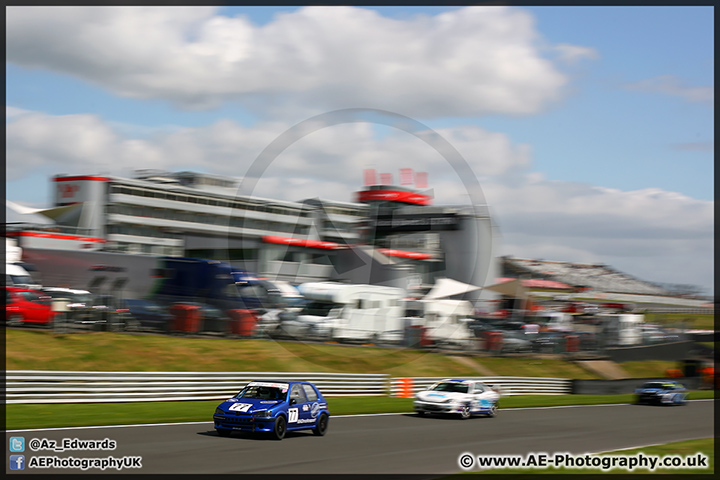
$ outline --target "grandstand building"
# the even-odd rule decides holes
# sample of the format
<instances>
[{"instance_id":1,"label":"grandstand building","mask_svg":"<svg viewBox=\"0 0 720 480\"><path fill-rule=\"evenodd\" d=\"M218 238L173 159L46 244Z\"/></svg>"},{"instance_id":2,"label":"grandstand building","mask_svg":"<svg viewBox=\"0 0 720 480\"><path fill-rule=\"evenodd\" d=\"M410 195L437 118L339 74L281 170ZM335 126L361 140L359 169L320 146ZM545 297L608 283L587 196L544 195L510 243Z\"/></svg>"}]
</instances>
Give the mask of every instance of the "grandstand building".
<instances>
[{"instance_id":1,"label":"grandstand building","mask_svg":"<svg viewBox=\"0 0 720 480\"><path fill-rule=\"evenodd\" d=\"M56 175L50 179L54 206L37 212L54 221L49 225L6 224L7 235L17 237L27 262L46 263L90 253L105 254L98 263L105 268L113 257L106 254L122 254L126 265L142 257L181 256L227 261L237 267L268 278L300 283L308 281L329 280L408 287L434 284L437 278L446 277L482 287L493 283L497 275L496 260L497 239L487 206L431 206L432 198L419 190L387 184L366 184L351 202L316 198L293 202L239 194L241 185L237 179L195 172L165 172L153 170L137 170L132 178L103 175Z\"/></svg>"}]
</instances>

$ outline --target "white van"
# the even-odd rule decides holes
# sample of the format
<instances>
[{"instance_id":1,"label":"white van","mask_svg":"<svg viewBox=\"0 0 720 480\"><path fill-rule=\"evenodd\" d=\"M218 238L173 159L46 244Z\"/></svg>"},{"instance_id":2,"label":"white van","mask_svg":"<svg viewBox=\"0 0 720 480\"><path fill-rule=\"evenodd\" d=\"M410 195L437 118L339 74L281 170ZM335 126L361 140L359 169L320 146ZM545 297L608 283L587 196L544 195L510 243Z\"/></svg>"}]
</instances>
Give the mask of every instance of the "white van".
<instances>
[{"instance_id":1,"label":"white van","mask_svg":"<svg viewBox=\"0 0 720 480\"><path fill-rule=\"evenodd\" d=\"M644 323L644 315L640 314L603 314L597 315L601 322L603 333L608 343L623 346L640 345L642 342L642 327Z\"/></svg>"},{"instance_id":2,"label":"white van","mask_svg":"<svg viewBox=\"0 0 720 480\"><path fill-rule=\"evenodd\" d=\"M27 270L22 265L22 249L18 245L16 240L11 238L6 238L6 286L34 289L38 289L42 287L38 282L34 280Z\"/></svg>"},{"instance_id":3,"label":"white van","mask_svg":"<svg viewBox=\"0 0 720 480\"><path fill-rule=\"evenodd\" d=\"M559 332L564 333L572 332L574 330L572 316L568 313L564 312L550 311L548 312L540 312L532 317L534 323L538 323L543 331Z\"/></svg>"},{"instance_id":4,"label":"white van","mask_svg":"<svg viewBox=\"0 0 720 480\"><path fill-rule=\"evenodd\" d=\"M374 341L390 332L403 331L404 302L405 290L398 288L373 285L356 285L331 282L312 282L300 285L299 290L307 302L297 319L299 326L307 326L308 335L341 341Z\"/></svg>"},{"instance_id":5,"label":"white van","mask_svg":"<svg viewBox=\"0 0 720 480\"><path fill-rule=\"evenodd\" d=\"M6 263L6 286L33 289L40 289L41 285L36 281L32 277L27 270L18 264L10 263Z\"/></svg>"}]
</instances>

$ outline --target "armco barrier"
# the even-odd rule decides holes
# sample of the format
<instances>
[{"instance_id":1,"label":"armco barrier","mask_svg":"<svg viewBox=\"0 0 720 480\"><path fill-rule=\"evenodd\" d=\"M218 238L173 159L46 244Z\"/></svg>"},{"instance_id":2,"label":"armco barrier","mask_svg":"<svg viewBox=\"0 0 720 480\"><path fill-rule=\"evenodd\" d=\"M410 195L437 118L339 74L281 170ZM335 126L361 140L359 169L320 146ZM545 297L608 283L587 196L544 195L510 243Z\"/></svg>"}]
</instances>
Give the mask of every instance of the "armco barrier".
<instances>
[{"instance_id":1,"label":"armco barrier","mask_svg":"<svg viewBox=\"0 0 720 480\"><path fill-rule=\"evenodd\" d=\"M388 375L374 374L300 373L296 372L80 372L58 371L7 371L5 398L7 404L136 402L187 400L215 400L227 398L235 394L250 380L303 380L315 383L324 395L337 396L353 395L372 396L386 396L388 391Z\"/></svg>"},{"instance_id":2,"label":"armco barrier","mask_svg":"<svg viewBox=\"0 0 720 480\"><path fill-rule=\"evenodd\" d=\"M522 395L571 394L571 384L572 380L559 378L529 377L461 377L465 379L474 379L497 388L503 396ZM448 377L414 377L410 379L404 378L391 378L391 396L400 397L412 396L416 393L426 389L433 384ZM410 396L407 380L413 380L410 384L412 392Z\"/></svg>"},{"instance_id":3,"label":"armco barrier","mask_svg":"<svg viewBox=\"0 0 720 480\"><path fill-rule=\"evenodd\" d=\"M314 382L325 396L383 396L410 397L445 377L390 378L383 374L348 374L326 373L270 372L81 372L59 371L7 371L5 401L9 404L136 402L194 400L219 400L234 395L250 380L301 380ZM525 377L472 377L494 386L504 395L541 394L571 394L571 379Z\"/></svg>"}]
</instances>

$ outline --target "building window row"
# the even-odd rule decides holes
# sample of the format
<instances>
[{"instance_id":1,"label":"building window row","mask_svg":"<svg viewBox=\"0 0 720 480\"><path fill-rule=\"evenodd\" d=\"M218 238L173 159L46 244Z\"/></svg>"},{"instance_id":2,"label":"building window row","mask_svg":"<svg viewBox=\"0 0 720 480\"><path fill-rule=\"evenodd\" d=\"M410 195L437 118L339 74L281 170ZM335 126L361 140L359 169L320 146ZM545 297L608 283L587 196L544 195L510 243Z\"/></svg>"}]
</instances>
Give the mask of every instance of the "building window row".
<instances>
[{"instance_id":1,"label":"building window row","mask_svg":"<svg viewBox=\"0 0 720 480\"><path fill-rule=\"evenodd\" d=\"M112 204L107 206L107 213L164 220L178 221L211 225L216 225L263 230L291 234L306 235L309 231L310 226L283 222L277 222L219 215L158 208L125 204Z\"/></svg>"},{"instance_id":2,"label":"building window row","mask_svg":"<svg viewBox=\"0 0 720 480\"><path fill-rule=\"evenodd\" d=\"M110 188L110 194L120 194L160 199L165 200L182 202L229 208L246 210L283 215L307 217L310 216L310 210L306 209L296 209L275 205L250 202L246 201L222 199L200 195L188 195L172 192L119 185L112 185Z\"/></svg>"},{"instance_id":3,"label":"building window row","mask_svg":"<svg viewBox=\"0 0 720 480\"><path fill-rule=\"evenodd\" d=\"M118 234L127 235L160 238L178 239L178 236L157 228L124 224L111 224L106 226L107 234L112 235Z\"/></svg>"},{"instance_id":4,"label":"building window row","mask_svg":"<svg viewBox=\"0 0 720 480\"><path fill-rule=\"evenodd\" d=\"M145 244L141 243L121 242L112 242L112 244L107 246L104 250L114 252L129 254L139 254L165 256L184 256L183 247L179 247Z\"/></svg>"}]
</instances>

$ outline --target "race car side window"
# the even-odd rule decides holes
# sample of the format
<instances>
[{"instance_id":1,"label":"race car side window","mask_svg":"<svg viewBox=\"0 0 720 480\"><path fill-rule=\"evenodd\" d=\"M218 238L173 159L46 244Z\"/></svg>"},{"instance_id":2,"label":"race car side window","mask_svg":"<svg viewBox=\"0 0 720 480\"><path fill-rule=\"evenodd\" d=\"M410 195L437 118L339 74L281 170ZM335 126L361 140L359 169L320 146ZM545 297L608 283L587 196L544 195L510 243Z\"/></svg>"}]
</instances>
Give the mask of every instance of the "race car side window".
<instances>
[{"instance_id":1,"label":"race car side window","mask_svg":"<svg viewBox=\"0 0 720 480\"><path fill-rule=\"evenodd\" d=\"M474 390L475 393L483 393L485 390L482 385L478 384L476 384Z\"/></svg>"},{"instance_id":2,"label":"race car side window","mask_svg":"<svg viewBox=\"0 0 720 480\"><path fill-rule=\"evenodd\" d=\"M306 396L300 384L296 384L291 387L290 396L290 400L295 399L296 403L306 403L307 401Z\"/></svg>"},{"instance_id":3,"label":"race car side window","mask_svg":"<svg viewBox=\"0 0 720 480\"><path fill-rule=\"evenodd\" d=\"M302 386L307 396L307 401L312 402L317 401L318 397L318 396L314 389L311 385L307 384L303 384Z\"/></svg>"}]
</instances>

